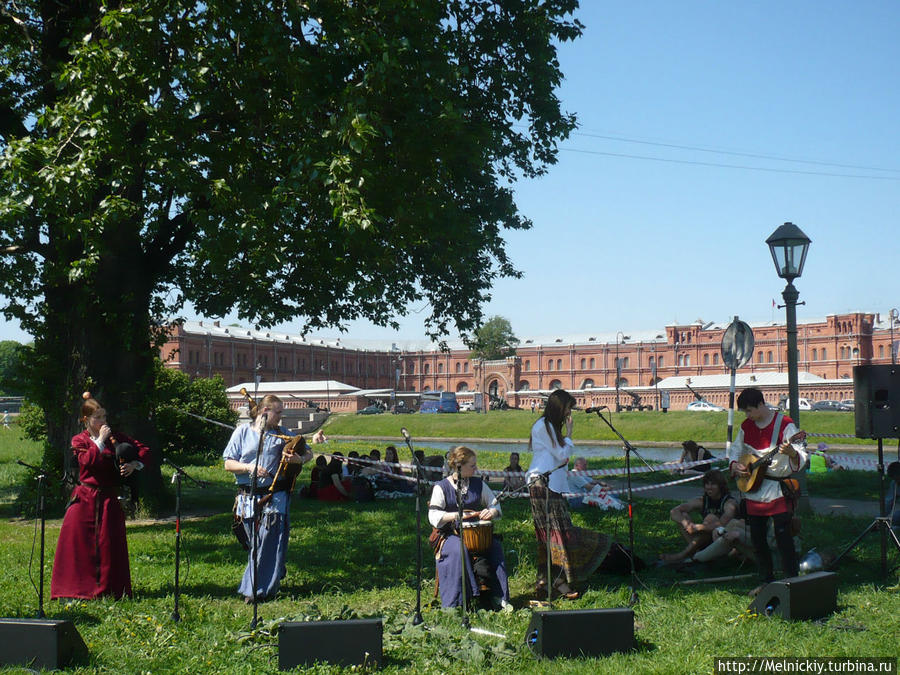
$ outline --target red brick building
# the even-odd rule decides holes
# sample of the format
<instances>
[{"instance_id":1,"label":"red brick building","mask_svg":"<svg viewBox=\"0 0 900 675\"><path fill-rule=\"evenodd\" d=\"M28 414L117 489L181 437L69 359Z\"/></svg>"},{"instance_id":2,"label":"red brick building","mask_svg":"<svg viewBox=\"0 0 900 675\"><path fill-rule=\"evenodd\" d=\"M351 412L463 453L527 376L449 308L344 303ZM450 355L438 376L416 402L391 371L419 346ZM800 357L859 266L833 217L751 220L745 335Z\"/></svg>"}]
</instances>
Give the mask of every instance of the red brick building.
<instances>
[{"instance_id":1,"label":"red brick building","mask_svg":"<svg viewBox=\"0 0 900 675\"><path fill-rule=\"evenodd\" d=\"M388 350L349 348L336 341L307 340L295 335L222 326L217 322L190 322L176 327L160 354L169 366L197 376L222 375L227 386L253 381L255 373L264 381L337 380L363 389L394 388L415 393L427 390L454 391L466 399L466 392L489 391L507 399L510 405L528 405L542 393L562 386L588 405L610 405L616 392L617 360L620 364L619 397L625 389L653 398L658 381L672 394L671 408L682 408L694 398L684 383L708 387L700 393L715 402L720 399L722 378L696 379L729 373L721 358L721 341L727 325L696 323L666 326L662 332L646 334L599 334L581 339L561 338L540 342L525 340L512 358L485 362L469 359L469 350ZM801 395L812 399L853 397L852 370L855 365L891 363L891 331L887 318L874 313L852 312L798 325L798 370L813 377L801 379ZM786 393L787 337L784 324L774 323L752 325L755 343L753 359L738 372L752 381L767 382L767 398ZM900 323L894 326L894 342L900 341Z\"/></svg>"}]
</instances>

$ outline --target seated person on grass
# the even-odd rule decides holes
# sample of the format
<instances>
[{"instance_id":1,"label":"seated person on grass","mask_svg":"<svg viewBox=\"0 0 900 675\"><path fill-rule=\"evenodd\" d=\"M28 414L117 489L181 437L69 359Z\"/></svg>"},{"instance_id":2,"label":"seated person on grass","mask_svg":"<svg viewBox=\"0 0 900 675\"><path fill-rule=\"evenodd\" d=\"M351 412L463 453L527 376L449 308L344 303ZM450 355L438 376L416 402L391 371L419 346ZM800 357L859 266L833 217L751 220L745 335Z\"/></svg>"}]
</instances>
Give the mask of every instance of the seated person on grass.
<instances>
[{"instance_id":1,"label":"seated person on grass","mask_svg":"<svg viewBox=\"0 0 900 675\"><path fill-rule=\"evenodd\" d=\"M583 508L585 504L583 500L585 495L589 494L597 487L609 489L609 486L604 482L595 480L591 477L583 474L573 473L569 473L567 477L568 483L568 491L578 496L568 498L570 508L577 509ZM575 457L573 468L574 472L583 472L588 470L587 461L584 457Z\"/></svg>"},{"instance_id":2,"label":"seated person on grass","mask_svg":"<svg viewBox=\"0 0 900 675\"><path fill-rule=\"evenodd\" d=\"M729 492L725 476L720 470L709 470L703 476L703 495L673 508L670 513L671 519L678 524L680 533L687 545L677 553L663 554L659 557L663 562L670 563L685 561L712 543L714 533L718 528L727 526L735 517L737 513L738 502ZM694 522L691 513L698 512L701 518L701 523Z\"/></svg>"},{"instance_id":3,"label":"seated person on grass","mask_svg":"<svg viewBox=\"0 0 900 675\"><path fill-rule=\"evenodd\" d=\"M700 461L707 459L715 460L715 458L706 448L692 440L687 440L682 443L683 450L678 463L682 463ZM712 468L712 463L708 464L700 464L688 469L678 469L676 473L687 475L696 475L704 473Z\"/></svg>"}]
</instances>

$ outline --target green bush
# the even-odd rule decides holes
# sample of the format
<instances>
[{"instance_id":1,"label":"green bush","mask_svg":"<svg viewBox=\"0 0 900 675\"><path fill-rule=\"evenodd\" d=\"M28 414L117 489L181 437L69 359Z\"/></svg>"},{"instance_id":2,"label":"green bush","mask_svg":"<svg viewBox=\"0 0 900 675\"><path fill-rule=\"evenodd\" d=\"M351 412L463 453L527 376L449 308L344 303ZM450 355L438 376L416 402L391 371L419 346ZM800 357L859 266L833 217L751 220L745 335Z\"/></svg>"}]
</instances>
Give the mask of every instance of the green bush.
<instances>
[{"instance_id":1,"label":"green bush","mask_svg":"<svg viewBox=\"0 0 900 675\"><path fill-rule=\"evenodd\" d=\"M190 378L186 373L166 368L158 361L156 375L155 398L152 408L158 434L160 454L178 463L203 464L219 457L232 431L213 422L234 426L238 415L229 408L223 379L217 375L212 378ZM200 419L194 415L205 418L210 421Z\"/></svg>"},{"instance_id":2,"label":"green bush","mask_svg":"<svg viewBox=\"0 0 900 675\"><path fill-rule=\"evenodd\" d=\"M39 442L44 442L47 440L46 421L43 409L39 406L26 400L23 403L17 421L25 437L31 440Z\"/></svg>"}]
</instances>

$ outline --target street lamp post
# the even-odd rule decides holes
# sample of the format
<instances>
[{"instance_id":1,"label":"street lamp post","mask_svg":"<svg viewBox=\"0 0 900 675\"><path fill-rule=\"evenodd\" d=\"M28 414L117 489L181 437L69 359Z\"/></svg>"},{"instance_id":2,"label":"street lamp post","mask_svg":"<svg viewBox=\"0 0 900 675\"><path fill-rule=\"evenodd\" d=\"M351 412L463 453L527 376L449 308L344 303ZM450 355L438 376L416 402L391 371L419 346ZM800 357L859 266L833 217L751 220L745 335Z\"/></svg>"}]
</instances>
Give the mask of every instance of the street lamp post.
<instances>
[{"instance_id":1,"label":"street lamp post","mask_svg":"<svg viewBox=\"0 0 900 675\"><path fill-rule=\"evenodd\" d=\"M395 411L397 408L397 391L399 387L401 356L399 348L394 344L391 349L392 384L392 392L391 399L392 407Z\"/></svg>"},{"instance_id":2,"label":"street lamp post","mask_svg":"<svg viewBox=\"0 0 900 675\"><path fill-rule=\"evenodd\" d=\"M786 280L787 284L782 294L785 303L787 324L788 374L789 398L789 414L799 428L799 400L796 309L799 294L792 281L801 276L811 240L793 223L788 222L781 226L767 238L766 242L769 247L778 276ZM801 493L799 508L805 511L809 509L809 501L806 485L805 474L801 471L799 478Z\"/></svg>"},{"instance_id":3,"label":"street lamp post","mask_svg":"<svg viewBox=\"0 0 900 675\"><path fill-rule=\"evenodd\" d=\"M898 309L893 308L889 311L890 333L890 342L891 364L896 365L896 351L894 341L894 325L898 318Z\"/></svg>"},{"instance_id":4,"label":"street lamp post","mask_svg":"<svg viewBox=\"0 0 900 675\"><path fill-rule=\"evenodd\" d=\"M789 410L791 418L799 425L797 342L796 308L798 301L799 294L792 281L801 276L807 253L811 240L793 223L785 223L774 232L766 241L770 249L778 276L786 280L787 284L782 294L785 303L787 323Z\"/></svg>"},{"instance_id":5,"label":"street lamp post","mask_svg":"<svg viewBox=\"0 0 900 675\"><path fill-rule=\"evenodd\" d=\"M329 362L326 353L326 362L321 364L321 368L322 372L326 373L326 405L327 411L330 415L330 360Z\"/></svg>"},{"instance_id":6,"label":"street lamp post","mask_svg":"<svg viewBox=\"0 0 900 675\"><path fill-rule=\"evenodd\" d=\"M625 335L622 331L618 331L616 335L616 348L615 355L616 377L615 385L616 393L616 412L620 412L621 408L619 394L621 374L621 365L619 357L619 351L620 337L623 344L630 336Z\"/></svg>"}]
</instances>

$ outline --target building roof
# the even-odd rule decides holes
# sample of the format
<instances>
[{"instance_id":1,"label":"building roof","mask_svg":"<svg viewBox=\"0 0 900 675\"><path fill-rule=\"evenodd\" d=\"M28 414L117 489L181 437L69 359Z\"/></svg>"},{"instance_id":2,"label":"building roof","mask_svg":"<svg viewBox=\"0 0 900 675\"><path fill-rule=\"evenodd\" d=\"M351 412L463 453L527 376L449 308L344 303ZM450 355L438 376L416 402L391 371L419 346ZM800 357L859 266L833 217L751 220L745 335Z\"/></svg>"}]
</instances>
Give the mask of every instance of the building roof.
<instances>
[{"instance_id":1,"label":"building roof","mask_svg":"<svg viewBox=\"0 0 900 675\"><path fill-rule=\"evenodd\" d=\"M247 382L235 385L226 389L227 394L239 394L242 387L255 396L275 393L294 394L302 396L324 395L328 393L333 396L344 394L357 393L360 389L348 384L333 380L319 380L315 381L262 381L257 385L252 382Z\"/></svg>"},{"instance_id":2,"label":"building roof","mask_svg":"<svg viewBox=\"0 0 900 675\"><path fill-rule=\"evenodd\" d=\"M661 379L657 386L662 389L686 389L688 384L695 388L730 387L730 374L724 373L723 374L696 376L674 376ZM788 386L788 372L765 371L761 372L757 371L753 373L736 372L735 387L742 388L756 386ZM824 384L832 381L820 377L805 371L799 371L798 376L798 384Z\"/></svg>"},{"instance_id":3,"label":"building roof","mask_svg":"<svg viewBox=\"0 0 900 675\"><path fill-rule=\"evenodd\" d=\"M439 351L438 344L425 338L415 339L371 340L342 337L309 337L272 330L255 330L233 325L223 326L208 320L182 322L182 328L186 333L298 345L325 346L334 349L345 349L387 352L400 350L404 352ZM623 332L629 338L622 344L643 343L667 343L666 328L670 326L686 327L699 326L704 330L725 330L731 323L733 317L723 321L705 321L700 318L686 322L674 321L659 328L629 329L622 331L610 331L604 330L588 333L563 333L552 335L529 336L520 339L519 347L526 348L597 344L602 345L613 345ZM890 330L889 312L872 312L859 310L829 314L825 317L814 317L804 318L800 325L824 323L832 316L850 314L875 314L874 330ZM785 325L783 317L779 320L745 322L752 328L764 328ZM468 350L462 340L446 340L447 347L452 350ZM900 320L896 320L895 327L900 333Z\"/></svg>"}]
</instances>

